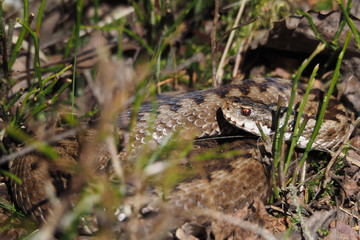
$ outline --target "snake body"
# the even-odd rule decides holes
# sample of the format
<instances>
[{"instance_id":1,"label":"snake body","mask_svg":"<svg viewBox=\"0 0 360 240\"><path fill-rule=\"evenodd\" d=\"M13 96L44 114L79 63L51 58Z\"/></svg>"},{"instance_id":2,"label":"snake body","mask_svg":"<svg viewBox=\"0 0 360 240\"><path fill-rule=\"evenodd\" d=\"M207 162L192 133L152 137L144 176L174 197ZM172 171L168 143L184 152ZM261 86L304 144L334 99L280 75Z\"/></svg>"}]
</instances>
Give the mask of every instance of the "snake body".
<instances>
[{"instance_id":1,"label":"snake body","mask_svg":"<svg viewBox=\"0 0 360 240\"><path fill-rule=\"evenodd\" d=\"M169 96L159 97L157 110L151 139L155 144L159 144L169 134L182 129L190 130L189 139L212 137L231 134L234 129L240 129L260 137L260 131L256 125L257 121L265 134L271 136L275 130L275 113L278 101L282 102L279 120L281 127L285 119L285 114L290 97L292 84L289 80L277 78L257 78L235 81L231 84L208 90L196 91L173 97ZM348 120L345 107L332 97L325 113L325 117L313 147L315 149L325 149L334 145L348 128ZM302 118L309 118L305 129L296 147L304 148L308 142L313 129L315 125L319 107L324 96L319 89L313 89L310 93L303 114ZM149 130L149 121L151 117L152 104L148 103L142 106L139 111L137 125L135 129L135 141L132 145L136 148L145 143L145 137ZM287 126L285 136L286 141L290 140L297 111L304 97L306 85L299 85L294 103L294 107ZM228 129L228 122L236 128Z\"/></svg>"},{"instance_id":2,"label":"snake body","mask_svg":"<svg viewBox=\"0 0 360 240\"><path fill-rule=\"evenodd\" d=\"M131 145L135 152L149 139L152 145L156 146L175 132L180 132L181 138L189 140L237 134L237 131L242 130L259 136L259 129L254 122L258 123L266 135L272 135L275 130L274 117L279 98L282 104L279 120L281 127L283 123L291 91L291 81L277 78L258 78L238 81L216 88L191 92L175 96L162 96L158 97L156 112L152 103L146 103L141 106L137 114L137 124L134 129L134 140ZM260 158L255 142L251 140L245 140L237 146L245 154L225 160L209 161L202 163L200 167L203 174L193 179L179 184L171 198L174 208L190 209L196 206L207 207L213 206L226 212L231 212L242 207L256 196L264 198L268 189L265 171L261 164L255 160ZM54 171L62 173L63 167L51 167L46 170L39 162L40 155L33 153L14 160L10 168L12 172L23 180L24 184L20 185L12 181L11 183L17 204L27 213L32 215L39 221L43 221L49 208L46 193L46 183L51 179L54 184ZM333 146L348 129L348 120L345 107L335 99L331 97L321 129L312 148L322 150ZM302 148L306 146L313 129L321 102L323 98L321 91L315 89L310 92L302 119L309 119L297 146ZM76 161L78 145L75 140L62 140L55 149L60 153L61 157L70 161ZM298 109L305 92L305 85L299 85L285 136L286 142L290 139ZM129 110L127 116L118 118L120 127L127 121L133 110ZM70 174L63 174L64 179Z\"/></svg>"}]
</instances>

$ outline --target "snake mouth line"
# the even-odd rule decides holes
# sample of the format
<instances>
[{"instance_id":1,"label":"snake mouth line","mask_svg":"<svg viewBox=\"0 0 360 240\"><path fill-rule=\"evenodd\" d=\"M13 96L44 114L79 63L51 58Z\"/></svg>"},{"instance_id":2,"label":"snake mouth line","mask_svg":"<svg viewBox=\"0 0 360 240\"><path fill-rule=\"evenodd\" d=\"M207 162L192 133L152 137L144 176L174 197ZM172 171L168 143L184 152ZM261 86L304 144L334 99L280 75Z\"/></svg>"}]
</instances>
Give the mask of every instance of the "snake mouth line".
<instances>
[{"instance_id":1,"label":"snake mouth line","mask_svg":"<svg viewBox=\"0 0 360 240\"><path fill-rule=\"evenodd\" d=\"M224 118L231 124L235 127L243 131L254 135L259 137L261 135L261 131L266 135L269 136L271 135L273 131L265 125L264 125L260 123L257 125L255 121L247 120L249 121L243 121L240 123L232 118L231 116L226 116L224 113ZM259 129L260 126L261 130Z\"/></svg>"}]
</instances>

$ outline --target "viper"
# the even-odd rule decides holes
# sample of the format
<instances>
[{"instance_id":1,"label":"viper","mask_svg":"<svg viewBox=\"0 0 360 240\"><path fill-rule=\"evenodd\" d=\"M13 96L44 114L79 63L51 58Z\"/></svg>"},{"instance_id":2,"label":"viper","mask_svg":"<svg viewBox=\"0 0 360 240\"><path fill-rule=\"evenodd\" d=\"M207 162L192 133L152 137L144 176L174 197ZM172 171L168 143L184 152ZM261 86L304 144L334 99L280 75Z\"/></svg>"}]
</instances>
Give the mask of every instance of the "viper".
<instances>
[{"instance_id":1,"label":"viper","mask_svg":"<svg viewBox=\"0 0 360 240\"><path fill-rule=\"evenodd\" d=\"M190 92L174 96L158 96L156 103L144 103L137 112L136 125L130 135L133 139L125 149L130 149L130 154L137 154L145 143L154 148L167 140L175 133L179 134L184 141L196 141L220 138L229 138L239 135L242 131L246 132L251 136L260 136L260 131L271 138L275 131L277 126L275 118L277 106L280 100L281 104L278 118L279 128L283 125L291 93L292 81L278 78L254 78L256 79L235 80L230 84L211 89ZM198 176L180 183L174 190L170 201L173 210L179 209L188 210L196 207L205 208L214 208L226 212L233 212L252 200L255 196L266 197L269 189L265 183L267 179L263 165L258 161L261 157L256 140L244 138L236 148L241 150L243 154L225 159L200 162L201 172ZM74 137L60 141L54 145L54 150L58 152L61 160L65 163L54 166L41 155L37 153L32 153L15 159L10 165L10 170L22 180L22 185L11 180L11 186L17 205L39 222L44 222L51 209L48 199L49 191L57 192L64 190L69 186L59 181L63 178L71 178L71 174L66 168L66 162L77 161L79 145ZM339 142L348 128L349 121L345 107L332 96L329 102L322 125L313 145L312 149L325 151ZM324 96L323 92L318 89L311 89L301 120L307 119L307 124L297 144L297 148L304 148L307 144L316 122L318 113ZM304 96L306 85L299 84L288 124L285 129L285 141L290 141L299 108ZM120 129L127 129L134 110L130 109L125 113L120 115L117 122ZM97 154L99 159L106 159L111 155L105 150Z\"/></svg>"}]
</instances>

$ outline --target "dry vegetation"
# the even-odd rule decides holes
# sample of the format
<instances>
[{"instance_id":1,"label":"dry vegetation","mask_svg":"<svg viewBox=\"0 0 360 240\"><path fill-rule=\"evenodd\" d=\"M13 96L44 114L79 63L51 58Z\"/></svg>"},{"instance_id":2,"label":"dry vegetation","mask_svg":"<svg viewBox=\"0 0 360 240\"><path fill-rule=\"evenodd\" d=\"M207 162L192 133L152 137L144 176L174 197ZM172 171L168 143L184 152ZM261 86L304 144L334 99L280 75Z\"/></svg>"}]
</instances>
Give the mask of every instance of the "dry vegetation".
<instances>
[{"instance_id":1,"label":"dry vegetation","mask_svg":"<svg viewBox=\"0 0 360 240\"><path fill-rule=\"evenodd\" d=\"M215 237L232 239L261 237L272 239L288 236L293 239L317 237L332 239L359 239L360 205L358 156L355 151L346 144L342 154L309 153L306 178L294 187L289 187L279 195L273 194L270 202L255 201L252 206L231 214L212 211L201 212L202 218L192 225L176 225L165 202L178 182L191 179L199 173L184 164L185 159L191 162L234 157L238 152L233 145L245 143L235 141L225 148L216 142L206 145L201 153L193 150L193 143L183 140L187 138L176 133L162 145L154 149L149 140L137 154L123 147L134 139L132 130L136 124L136 115L128 123L116 119L130 108L137 110L142 102L155 100L157 94L173 94L225 84L233 78L248 78L262 76L275 76L289 79L298 77L307 82L315 65L320 64L315 86L327 90L331 79L339 70L335 68L349 28L349 22L344 21L344 31L333 42L340 20L341 5L347 12L350 0L339 6L335 1L298 0L212 1L127 1L120 4L115 1L90 1L21 0L2 2L0 34L1 65L0 74L0 155L1 173L0 206L1 238L15 239L21 236L36 239L70 239L82 236L117 239L156 239L174 236L181 239L210 239ZM65 193L55 192L49 197L54 215L47 219L48 223L40 226L13 202L14 192L9 191L10 181L21 182L19 178L9 172L8 162L18 157L26 159L38 158L44 168L66 188ZM352 112L360 111L359 54L360 40L355 29L359 29L360 3L354 0L349 19L355 28L340 69L340 79L335 92ZM297 10L305 11L310 10L338 10L334 13L310 12L309 18L313 21L321 39L317 39L307 17L293 17ZM302 72L301 63L312 54L321 41L325 48ZM289 174L276 182L282 187L290 186ZM351 141L352 146L360 146L355 132ZM332 167L327 165L331 157L338 160ZM118 130L119 125L130 126L125 130ZM160 202L153 196L155 186ZM203 224L211 218L216 224ZM344 153L348 153L348 161L341 157Z\"/></svg>"}]
</instances>

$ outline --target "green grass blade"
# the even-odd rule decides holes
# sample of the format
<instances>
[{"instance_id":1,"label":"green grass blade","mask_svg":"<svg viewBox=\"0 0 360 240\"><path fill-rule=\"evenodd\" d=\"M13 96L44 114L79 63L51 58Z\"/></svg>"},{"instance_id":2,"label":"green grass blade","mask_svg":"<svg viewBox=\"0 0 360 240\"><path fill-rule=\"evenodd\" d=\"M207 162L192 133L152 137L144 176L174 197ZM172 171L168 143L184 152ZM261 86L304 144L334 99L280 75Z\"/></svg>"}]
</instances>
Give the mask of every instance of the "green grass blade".
<instances>
[{"instance_id":1,"label":"green grass blade","mask_svg":"<svg viewBox=\"0 0 360 240\"><path fill-rule=\"evenodd\" d=\"M4 17L3 16L3 7L2 9L3 0L0 2L0 18Z\"/></svg>"},{"instance_id":2,"label":"green grass blade","mask_svg":"<svg viewBox=\"0 0 360 240\"><path fill-rule=\"evenodd\" d=\"M345 8L343 4L340 0L337 0L337 4L338 3L341 10L347 23L353 34L358 47L359 50L360 48L360 37L358 32L354 24L350 18L348 13Z\"/></svg>"},{"instance_id":3,"label":"green grass blade","mask_svg":"<svg viewBox=\"0 0 360 240\"><path fill-rule=\"evenodd\" d=\"M13 179L16 183L21 184L22 184L22 180L18 177L12 173L8 171L6 171L2 169L0 169L0 173L1 175L9 177Z\"/></svg>"},{"instance_id":4,"label":"green grass blade","mask_svg":"<svg viewBox=\"0 0 360 240\"><path fill-rule=\"evenodd\" d=\"M99 7L99 0L94 0L94 19L95 25L97 25L99 21L98 11Z\"/></svg>"},{"instance_id":5,"label":"green grass blade","mask_svg":"<svg viewBox=\"0 0 360 240\"><path fill-rule=\"evenodd\" d=\"M145 19L143 14L142 14L138 5L136 2L137 1L132 0L131 2L137 14L137 17L138 15L140 21L143 22L144 20Z\"/></svg>"},{"instance_id":6,"label":"green grass blade","mask_svg":"<svg viewBox=\"0 0 360 240\"><path fill-rule=\"evenodd\" d=\"M74 115L74 111L75 105L74 107L75 95L75 90L76 78L76 74L77 54L80 43L79 41L80 29L81 21L82 11L84 3L84 0L77 0L76 11L77 9L77 18L75 30L75 45L73 69L72 86L71 98L72 110L72 115Z\"/></svg>"},{"instance_id":7,"label":"green grass blade","mask_svg":"<svg viewBox=\"0 0 360 240\"><path fill-rule=\"evenodd\" d=\"M317 64L313 70L305 93L304 98L300 105L295 124L294 129L292 136L292 140L287 156L287 158L284 170L284 174L286 174L292 155L292 153L299 139L303 129L304 129L305 125L300 128L299 127L300 122L302 118L302 114L307 102L308 96L315 80L315 76L319 68L319 64Z\"/></svg>"},{"instance_id":8,"label":"green grass blade","mask_svg":"<svg viewBox=\"0 0 360 240\"><path fill-rule=\"evenodd\" d=\"M33 109L31 113L32 116L34 116L39 113L46 108L54 104L58 98L65 90L71 83L71 81L64 83L60 88L54 95L51 99L51 100L45 102L34 108ZM74 120L73 118L72 120Z\"/></svg>"},{"instance_id":9,"label":"green grass blade","mask_svg":"<svg viewBox=\"0 0 360 240\"><path fill-rule=\"evenodd\" d=\"M19 52L21 48L22 43L25 37L27 30L23 27L20 33L17 41L12 52L12 54L8 63L8 71L10 72L12 67ZM28 26L29 22L29 0L25 0L23 1L24 7L24 21Z\"/></svg>"},{"instance_id":10,"label":"green grass blade","mask_svg":"<svg viewBox=\"0 0 360 240\"><path fill-rule=\"evenodd\" d=\"M258 129L260 133L261 138L266 142L267 140L267 138L264 132L263 131L263 130L259 122L257 121L255 122Z\"/></svg>"},{"instance_id":11,"label":"green grass blade","mask_svg":"<svg viewBox=\"0 0 360 240\"><path fill-rule=\"evenodd\" d=\"M23 91L19 90L21 91L19 91L10 99L9 103L4 106L4 110L5 112L9 110L10 108L11 107L18 101L23 94Z\"/></svg>"},{"instance_id":12,"label":"green grass blade","mask_svg":"<svg viewBox=\"0 0 360 240\"><path fill-rule=\"evenodd\" d=\"M58 154L47 144L43 142L39 141L37 141L33 139L24 133L24 132L17 128L15 127L9 126L6 128L6 132L12 137L20 141L24 142L29 145L33 146L35 149L51 159L56 159L58 156Z\"/></svg>"},{"instance_id":13,"label":"green grass blade","mask_svg":"<svg viewBox=\"0 0 360 240\"><path fill-rule=\"evenodd\" d=\"M37 90L38 89L34 88L28 92L24 99L22 103L23 108L21 109L23 109L27 106L28 102L29 99L31 95L35 94Z\"/></svg>"},{"instance_id":14,"label":"green grass blade","mask_svg":"<svg viewBox=\"0 0 360 240\"><path fill-rule=\"evenodd\" d=\"M332 42L333 42L334 45L338 46L338 40L342 31L346 24L346 20L344 18L341 22L337 31ZM352 5L352 0L349 0L347 4L346 11L349 15Z\"/></svg>"},{"instance_id":15,"label":"green grass blade","mask_svg":"<svg viewBox=\"0 0 360 240\"><path fill-rule=\"evenodd\" d=\"M278 163L279 162L282 146L282 144L286 130L290 116L292 111L292 107L294 102L296 91L298 81L301 75L304 70L315 56L325 49L325 44L321 43L319 43L319 44L312 54L310 56L308 59L305 59L298 70L298 71L293 82L290 100L289 101L287 110L285 118L285 120L282 127L281 128L279 138L277 139L278 143L277 145L277 149L275 149L275 154L274 163Z\"/></svg>"},{"instance_id":16,"label":"green grass blade","mask_svg":"<svg viewBox=\"0 0 360 240\"><path fill-rule=\"evenodd\" d=\"M138 36L130 30L126 28L123 28L123 31L138 41L150 54L153 54L154 52L152 48L144 41Z\"/></svg>"},{"instance_id":17,"label":"green grass blade","mask_svg":"<svg viewBox=\"0 0 360 240\"><path fill-rule=\"evenodd\" d=\"M6 47L7 53L7 57L11 56L12 54L12 44L13 34L14 30L15 22L13 19L9 19L8 26L10 27L8 28L7 41ZM10 59L6 59L7 62ZM8 65L8 62L7 63Z\"/></svg>"},{"instance_id":18,"label":"green grass blade","mask_svg":"<svg viewBox=\"0 0 360 240\"><path fill-rule=\"evenodd\" d=\"M71 63L70 65L67 66L63 68L63 69L56 73L51 75L43 80L43 82L44 84L48 82L50 80L57 77L61 76L61 75L72 67Z\"/></svg>"},{"instance_id":19,"label":"green grass blade","mask_svg":"<svg viewBox=\"0 0 360 240\"><path fill-rule=\"evenodd\" d=\"M73 48L73 44L75 36L76 26L74 26L72 30L72 33L69 39L65 48L64 55L63 59L64 58L65 59L69 57L71 52Z\"/></svg>"},{"instance_id":20,"label":"green grass blade","mask_svg":"<svg viewBox=\"0 0 360 240\"><path fill-rule=\"evenodd\" d=\"M176 29L185 17L195 5L198 1L199 0L196 0L192 2L180 16L177 20L169 29L161 38L159 41L160 44L151 61L151 64L154 65L158 61L161 54L166 47L169 43L171 38L170 39L170 35L174 33Z\"/></svg>"},{"instance_id":21,"label":"green grass blade","mask_svg":"<svg viewBox=\"0 0 360 240\"><path fill-rule=\"evenodd\" d=\"M179 17L176 21L165 34L163 37L164 38L166 38L172 34L180 23L182 22L185 17L196 4L199 1L197 0L196 0L192 2Z\"/></svg>"},{"instance_id":22,"label":"green grass blade","mask_svg":"<svg viewBox=\"0 0 360 240\"><path fill-rule=\"evenodd\" d=\"M40 62L39 51L39 43L37 34L29 28L29 26L24 22L21 19L17 18L17 20L23 27L25 29L29 32L33 39L35 49L34 64L34 68L36 76L37 76L39 85L40 91L43 90L43 85L41 77Z\"/></svg>"},{"instance_id":23,"label":"green grass blade","mask_svg":"<svg viewBox=\"0 0 360 240\"><path fill-rule=\"evenodd\" d=\"M334 89L337 82L340 70L340 67L347 47L351 37L351 32L349 31L346 38L343 49L342 50L339 55L332 80L330 85L326 96L325 97L322 105L320 111L318 118L309 142L301 159L299 163L299 167L301 167L304 163L312 146L312 145L315 141L315 139L323 121L324 114L332 93ZM296 177L297 176L294 176L293 181L295 181Z\"/></svg>"},{"instance_id":24,"label":"green grass blade","mask_svg":"<svg viewBox=\"0 0 360 240\"><path fill-rule=\"evenodd\" d=\"M7 37L5 31L5 21L1 16L0 18L0 42L0 50L2 54L2 61L1 63L3 71L3 75L2 77L6 79L8 78L8 50ZM10 25L9 28L10 30Z\"/></svg>"},{"instance_id":25,"label":"green grass blade","mask_svg":"<svg viewBox=\"0 0 360 240\"><path fill-rule=\"evenodd\" d=\"M36 28L36 33L39 37L40 35L40 29L42 17L43 12L46 4L46 0L42 0L40 5L37 17Z\"/></svg>"},{"instance_id":26,"label":"green grass blade","mask_svg":"<svg viewBox=\"0 0 360 240\"><path fill-rule=\"evenodd\" d=\"M305 16L308 21L310 25L310 26L315 34L316 38L322 43L325 44L326 47L330 47L334 50L336 50L336 47L329 44L322 38L317 29L309 13L305 12L302 11L297 9L296 12L300 15Z\"/></svg>"}]
</instances>

